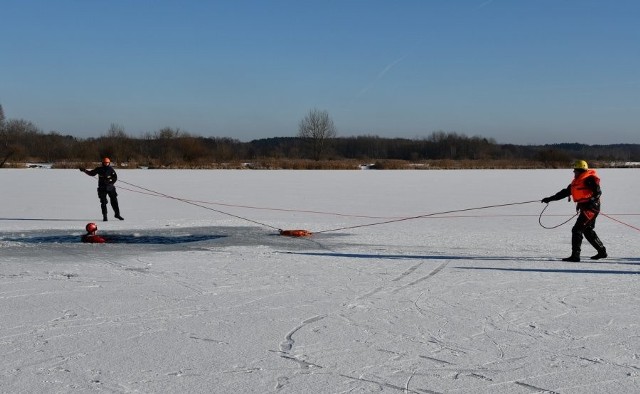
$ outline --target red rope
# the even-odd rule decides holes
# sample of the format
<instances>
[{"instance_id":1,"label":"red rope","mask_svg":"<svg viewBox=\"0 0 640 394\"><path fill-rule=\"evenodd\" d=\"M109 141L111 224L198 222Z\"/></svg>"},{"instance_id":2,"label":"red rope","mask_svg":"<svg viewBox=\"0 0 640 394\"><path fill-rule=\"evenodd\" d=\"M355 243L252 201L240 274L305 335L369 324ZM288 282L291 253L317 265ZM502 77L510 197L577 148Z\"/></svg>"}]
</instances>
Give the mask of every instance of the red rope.
<instances>
[{"instance_id":1,"label":"red rope","mask_svg":"<svg viewBox=\"0 0 640 394\"><path fill-rule=\"evenodd\" d=\"M372 219L389 219L390 217L361 215L351 214L345 214L332 212L328 212L308 210L301 210L281 208L262 207L232 204L216 202L205 201L185 199L186 198L171 197L171 198L183 201L203 204L216 205L230 207L259 210L278 211L301 213L307 213L325 215L329 215L345 217L350 217ZM152 191L146 192L130 189L119 185L120 189L136 193L159 197L170 198L166 195ZM140 188L140 187L121 181L132 186ZM391 217L392 218L399 218L397 217Z\"/></svg>"},{"instance_id":2,"label":"red rope","mask_svg":"<svg viewBox=\"0 0 640 394\"><path fill-rule=\"evenodd\" d=\"M293 209L253 206L224 203L189 199L176 197L171 198L196 203L232 207L258 210L277 211L300 213L308 213L322 215L327 215L345 217L372 219L403 219L407 216L374 216L354 214L348 214L333 212L309 210ZM427 214L427 218L436 219L461 218L480 218L503 217L537 217L537 214L499 214L477 215L435 215ZM165 195L154 191L146 192L119 186L120 189L132 192L156 197L169 198ZM566 214L548 214L547 217L566 217ZM628 215L633 216L640 216L640 214L614 214L618 216ZM121 183L127 183L123 181Z\"/></svg>"},{"instance_id":3,"label":"red rope","mask_svg":"<svg viewBox=\"0 0 640 394\"><path fill-rule=\"evenodd\" d=\"M466 211L532 203L537 201L530 201L486 206L484 207L471 208L406 217L392 217L360 215L346 214L331 212L262 207L203 201L185 199L172 196L129 183L121 180L120 182L142 190L135 190L120 186L121 189L136 193L172 199L198 206L231 216L236 217L269 227L276 228L271 226L241 217L223 212L199 205L200 204L206 204L249 209L306 213L347 217L377 219L383 219L387 221L360 225L344 227L330 230L318 231L319 233L340 230L364 227L422 218L440 219L455 218L494 217L534 217L539 215L517 214L475 215L449 215L452 213L457 213ZM600 214L614 221L640 232L640 228L634 226L616 219L611 216L639 216L640 214L614 214L608 215L601 212ZM568 215L555 214L557 215L546 215L560 217Z\"/></svg>"},{"instance_id":4,"label":"red rope","mask_svg":"<svg viewBox=\"0 0 640 394\"><path fill-rule=\"evenodd\" d=\"M601 212L600 213L600 214L614 221L638 231L640 231L640 228L636 227L621 221Z\"/></svg>"}]
</instances>

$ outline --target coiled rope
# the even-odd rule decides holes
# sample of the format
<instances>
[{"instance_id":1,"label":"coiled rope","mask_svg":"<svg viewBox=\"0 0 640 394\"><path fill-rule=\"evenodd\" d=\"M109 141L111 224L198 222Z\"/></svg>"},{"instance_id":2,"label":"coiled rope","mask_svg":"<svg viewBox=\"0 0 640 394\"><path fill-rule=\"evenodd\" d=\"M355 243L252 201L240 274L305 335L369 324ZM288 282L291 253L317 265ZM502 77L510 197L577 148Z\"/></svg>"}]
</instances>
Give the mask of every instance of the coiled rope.
<instances>
[{"instance_id":1,"label":"coiled rope","mask_svg":"<svg viewBox=\"0 0 640 394\"><path fill-rule=\"evenodd\" d=\"M540 214L539 219L539 223L543 228L548 229L554 229L559 227L567 223L577 216L579 215L577 213L567 220L559 224L554 226L548 227L542 224L541 220L544 212L549 205L548 202ZM599 214L608 218L611 220L640 232L640 228L634 226L624 222L600 211ZM637 214L625 214L628 216L637 216Z\"/></svg>"},{"instance_id":2,"label":"coiled rope","mask_svg":"<svg viewBox=\"0 0 640 394\"><path fill-rule=\"evenodd\" d=\"M542 216L545 211L548 207L550 203L546 203L545 207L544 207L539 216L538 223L539 221L540 226L546 229L554 229L559 227L567 223L577 216L579 214L577 213L575 214L567 220L557 225L548 227L542 224Z\"/></svg>"}]
</instances>

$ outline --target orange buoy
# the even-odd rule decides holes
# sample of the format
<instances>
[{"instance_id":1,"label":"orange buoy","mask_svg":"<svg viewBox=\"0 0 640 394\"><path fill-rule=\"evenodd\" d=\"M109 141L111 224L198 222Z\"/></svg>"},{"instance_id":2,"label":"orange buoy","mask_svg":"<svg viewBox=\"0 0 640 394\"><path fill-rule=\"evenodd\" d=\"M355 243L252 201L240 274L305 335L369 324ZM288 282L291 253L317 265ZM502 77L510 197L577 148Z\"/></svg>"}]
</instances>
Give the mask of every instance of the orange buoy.
<instances>
[{"instance_id":1,"label":"orange buoy","mask_svg":"<svg viewBox=\"0 0 640 394\"><path fill-rule=\"evenodd\" d=\"M279 230L280 235L286 236L297 237L303 237L312 235L312 232L305 230L298 229L296 230Z\"/></svg>"}]
</instances>

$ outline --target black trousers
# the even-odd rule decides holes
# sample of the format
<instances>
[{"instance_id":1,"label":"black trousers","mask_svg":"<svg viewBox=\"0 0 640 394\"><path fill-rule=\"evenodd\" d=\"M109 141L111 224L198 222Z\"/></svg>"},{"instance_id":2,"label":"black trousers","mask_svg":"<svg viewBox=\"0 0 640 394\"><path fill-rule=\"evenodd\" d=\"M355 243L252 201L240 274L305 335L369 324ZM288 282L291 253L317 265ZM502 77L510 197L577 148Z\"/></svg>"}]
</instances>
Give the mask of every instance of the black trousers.
<instances>
[{"instance_id":1,"label":"black trousers","mask_svg":"<svg viewBox=\"0 0 640 394\"><path fill-rule=\"evenodd\" d=\"M578 217L575 224L572 229L572 253L579 256L583 237L599 252L604 251L605 247L599 238L594 229L596 221L599 211L593 210L588 210L580 210Z\"/></svg>"},{"instance_id":2,"label":"black trousers","mask_svg":"<svg viewBox=\"0 0 640 394\"><path fill-rule=\"evenodd\" d=\"M99 187L97 190L99 199L101 204L101 208L103 216L107 216L107 203L110 201L111 206L115 214L115 215L119 215L119 207L118 203L117 194L115 187L111 185L105 187ZM108 195L109 200L106 199Z\"/></svg>"}]
</instances>

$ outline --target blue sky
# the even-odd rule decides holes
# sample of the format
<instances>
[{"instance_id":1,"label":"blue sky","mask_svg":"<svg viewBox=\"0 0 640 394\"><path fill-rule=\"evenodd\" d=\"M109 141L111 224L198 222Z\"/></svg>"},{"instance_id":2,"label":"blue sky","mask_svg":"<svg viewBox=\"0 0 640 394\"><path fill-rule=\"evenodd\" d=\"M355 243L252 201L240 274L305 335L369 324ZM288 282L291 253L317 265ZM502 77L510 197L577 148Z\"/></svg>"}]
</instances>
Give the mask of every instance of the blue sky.
<instances>
[{"instance_id":1,"label":"blue sky","mask_svg":"<svg viewBox=\"0 0 640 394\"><path fill-rule=\"evenodd\" d=\"M640 143L640 0L413 0L395 1L361 0L183 1L121 0L3 0L0 11L0 102L8 119L27 119L46 132L55 131L80 137L96 137L106 133L111 124L120 124L131 137L170 126L197 135L253 139L296 135L298 123L312 108L328 111L337 126L339 136L376 135L383 137L423 138L438 130L495 139L499 143L530 144L577 142L589 144Z\"/></svg>"}]
</instances>

